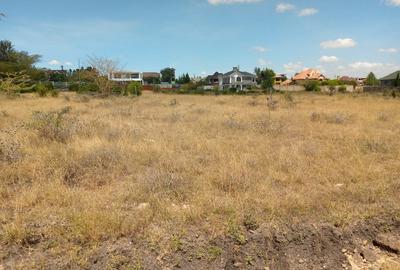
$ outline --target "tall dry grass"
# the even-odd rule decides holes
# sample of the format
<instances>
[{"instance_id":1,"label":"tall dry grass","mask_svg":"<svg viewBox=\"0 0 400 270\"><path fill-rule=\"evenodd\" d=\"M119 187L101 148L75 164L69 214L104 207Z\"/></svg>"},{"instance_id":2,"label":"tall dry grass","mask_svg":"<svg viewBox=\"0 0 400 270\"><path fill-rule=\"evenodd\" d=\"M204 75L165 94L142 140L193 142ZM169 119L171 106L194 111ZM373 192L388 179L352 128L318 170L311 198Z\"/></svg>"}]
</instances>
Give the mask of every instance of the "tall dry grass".
<instances>
[{"instance_id":1,"label":"tall dry grass","mask_svg":"<svg viewBox=\"0 0 400 270\"><path fill-rule=\"evenodd\" d=\"M39 98L28 96L13 100L0 98L0 240L3 246L24 245L40 241L56 246L97 242L122 236L147 237L157 242L166 234L193 226L217 235L231 232L233 228L244 226L256 227L264 223L286 223L305 220L341 224L372 217L399 213L400 175L400 101L376 96L354 95L323 96L311 94L277 95L278 105L271 113L270 120L265 96L252 97L240 96L178 96L147 94L138 99L126 98L90 99L67 94L67 98Z\"/></svg>"}]
</instances>

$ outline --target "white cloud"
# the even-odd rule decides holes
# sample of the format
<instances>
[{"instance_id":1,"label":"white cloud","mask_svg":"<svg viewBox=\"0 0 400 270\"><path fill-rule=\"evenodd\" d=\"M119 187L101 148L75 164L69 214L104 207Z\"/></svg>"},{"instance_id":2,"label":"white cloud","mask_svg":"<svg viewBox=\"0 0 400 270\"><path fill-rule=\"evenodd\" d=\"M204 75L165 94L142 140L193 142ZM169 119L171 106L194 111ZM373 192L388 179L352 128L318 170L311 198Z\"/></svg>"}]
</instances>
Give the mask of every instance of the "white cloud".
<instances>
[{"instance_id":1,"label":"white cloud","mask_svg":"<svg viewBox=\"0 0 400 270\"><path fill-rule=\"evenodd\" d=\"M319 11L317 9L313 8L306 8L301 10L300 11L298 14L300 17L308 16L311 16L317 14Z\"/></svg>"},{"instance_id":2,"label":"white cloud","mask_svg":"<svg viewBox=\"0 0 400 270\"><path fill-rule=\"evenodd\" d=\"M400 0L386 0L386 4L392 6L400 6Z\"/></svg>"},{"instance_id":3,"label":"white cloud","mask_svg":"<svg viewBox=\"0 0 400 270\"><path fill-rule=\"evenodd\" d=\"M257 3L263 1L261 0L208 0L208 3L212 5L230 4L250 3Z\"/></svg>"},{"instance_id":4,"label":"white cloud","mask_svg":"<svg viewBox=\"0 0 400 270\"><path fill-rule=\"evenodd\" d=\"M400 65L398 64L388 63L374 62L360 61L358 62L350 63L347 67L342 70L343 74L347 73L350 75L362 76L366 76L369 72L373 72L379 77L384 76L393 72L400 69Z\"/></svg>"},{"instance_id":5,"label":"white cloud","mask_svg":"<svg viewBox=\"0 0 400 270\"><path fill-rule=\"evenodd\" d=\"M287 12L295 9L295 6L291 4L285 3L281 3L276 6L276 12L281 13Z\"/></svg>"},{"instance_id":6,"label":"white cloud","mask_svg":"<svg viewBox=\"0 0 400 270\"><path fill-rule=\"evenodd\" d=\"M72 66L73 64L70 62L68 61L64 63L66 64L64 65L68 66Z\"/></svg>"},{"instance_id":7,"label":"white cloud","mask_svg":"<svg viewBox=\"0 0 400 270\"><path fill-rule=\"evenodd\" d=\"M398 51L398 49L394 48L382 48L378 50L379 52L384 53L397 53Z\"/></svg>"},{"instance_id":8,"label":"white cloud","mask_svg":"<svg viewBox=\"0 0 400 270\"><path fill-rule=\"evenodd\" d=\"M266 52L268 49L262 46L254 46L252 49L257 52L262 53Z\"/></svg>"},{"instance_id":9,"label":"white cloud","mask_svg":"<svg viewBox=\"0 0 400 270\"><path fill-rule=\"evenodd\" d=\"M364 62L356 62L349 64L349 68L350 67L354 69L370 69L378 67L382 67L383 65L382 63L378 63Z\"/></svg>"},{"instance_id":10,"label":"white cloud","mask_svg":"<svg viewBox=\"0 0 400 270\"><path fill-rule=\"evenodd\" d=\"M356 46L356 42L352 39L350 38L346 38L342 39L340 38L335 40L325 41L321 42L321 47L325 49L332 48L347 48L354 47Z\"/></svg>"},{"instance_id":11,"label":"white cloud","mask_svg":"<svg viewBox=\"0 0 400 270\"><path fill-rule=\"evenodd\" d=\"M54 59L54 60L49 61L48 64L52 66L56 66L61 65L61 62L57 60Z\"/></svg>"},{"instance_id":12,"label":"white cloud","mask_svg":"<svg viewBox=\"0 0 400 270\"><path fill-rule=\"evenodd\" d=\"M339 59L335 56L323 56L320 58L320 62L325 63L329 63L338 62Z\"/></svg>"},{"instance_id":13,"label":"white cloud","mask_svg":"<svg viewBox=\"0 0 400 270\"><path fill-rule=\"evenodd\" d=\"M306 68L303 64L302 62L292 62L288 63L283 65L283 66L286 72L291 73L299 72L305 70L303 69L307 69Z\"/></svg>"}]
</instances>

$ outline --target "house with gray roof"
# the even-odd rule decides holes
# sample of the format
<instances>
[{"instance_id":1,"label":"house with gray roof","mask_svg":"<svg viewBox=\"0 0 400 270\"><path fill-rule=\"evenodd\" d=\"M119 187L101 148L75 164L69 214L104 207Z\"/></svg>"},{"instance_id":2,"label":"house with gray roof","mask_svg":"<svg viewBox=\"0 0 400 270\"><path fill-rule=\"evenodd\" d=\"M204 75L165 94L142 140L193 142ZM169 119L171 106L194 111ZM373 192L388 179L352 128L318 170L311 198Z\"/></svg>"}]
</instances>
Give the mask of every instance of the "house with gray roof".
<instances>
[{"instance_id":1,"label":"house with gray roof","mask_svg":"<svg viewBox=\"0 0 400 270\"><path fill-rule=\"evenodd\" d=\"M399 70L380 79L381 86L393 87L396 86L396 80L398 84L399 83L398 81L400 77L400 70ZM400 85L397 85L397 87L400 87Z\"/></svg>"},{"instance_id":2,"label":"house with gray roof","mask_svg":"<svg viewBox=\"0 0 400 270\"><path fill-rule=\"evenodd\" d=\"M249 89L257 84L256 79L256 75L248 72L240 71L239 67L234 67L231 71L224 74L217 72L207 77L207 83L210 85L218 86L220 90L227 89L235 89L239 91L243 91L244 90Z\"/></svg>"}]
</instances>

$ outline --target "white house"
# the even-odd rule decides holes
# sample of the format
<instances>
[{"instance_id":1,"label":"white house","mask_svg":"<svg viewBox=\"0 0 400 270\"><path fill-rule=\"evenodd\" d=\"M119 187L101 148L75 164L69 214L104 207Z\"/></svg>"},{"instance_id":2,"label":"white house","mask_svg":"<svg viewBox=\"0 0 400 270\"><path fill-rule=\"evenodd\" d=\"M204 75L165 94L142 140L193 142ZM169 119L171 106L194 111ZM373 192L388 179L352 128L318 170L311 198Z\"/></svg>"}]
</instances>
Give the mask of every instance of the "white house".
<instances>
[{"instance_id":1,"label":"white house","mask_svg":"<svg viewBox=\"0 0 400 270\"><path fill-rule=\"evenodd\" d=\"M245 90L252 87L256 85L256 75L253 74L248 72L244 72L239 70L239 67L234 67L232 71L229 72L224 74L222 78L222 84L224 89L233 88L235 88L240 91Z\"/></svg>"},{"instance_id":2,"label":"white house","mask_svg":"<svg viewBox=\"0 0 400 270\"><path fill-rule=\"evenodd\" d=\"M140 72L122 71L115 71L117 72L112 72L108 75L108 79L112 81L121 82L131 82L135 81L139 82L143 84L143 74Z\"/></svg>"}]
</instances>

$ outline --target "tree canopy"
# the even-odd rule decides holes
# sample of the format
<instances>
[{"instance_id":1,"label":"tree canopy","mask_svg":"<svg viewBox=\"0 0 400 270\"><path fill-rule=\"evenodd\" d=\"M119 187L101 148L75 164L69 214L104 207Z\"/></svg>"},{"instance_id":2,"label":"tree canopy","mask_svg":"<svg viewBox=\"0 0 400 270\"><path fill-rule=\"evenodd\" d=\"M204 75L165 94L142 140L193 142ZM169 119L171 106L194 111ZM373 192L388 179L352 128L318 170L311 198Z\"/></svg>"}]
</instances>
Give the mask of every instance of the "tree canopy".
<instances>
[{"instance_id":1,"label":"tree canopy","mask_svg":"<svg viewBox=\"0 0 400 270\"><path fill-rule=\"evenodd\" d=\"M266 69L255 68L255 72L257 76L257 82L260 83L263 89L270 89L272 88L275 81L275 73L272 69L264 68Z\"/></svg>"},{"instance_id":2,"label":"tree canopy","mask_svg":"<svg viewBox=\"0 0 400 270\"><path fill-rule=\"evenodd\" d=\"M190 77L188 73L182 75L177 79L177 83L182 84L187 84L191 82L191 81Z\"/></svg>"},{"instance_id":3,"label":"tree canopy","mask_svg":"<svg viewBox=\"0 0 400 270\"><path fill-rule=\"evenodd\" d=\"M29 70L33 68L35 63L36 63L40 60L40 56L35 54L31 55L27 52L23 51L17 51L14 47L11 41L5 40L0 40L0 72L17 72L25 70Z\"/></svg>"},{"instance_id":4,"label":"tree canopy","mask_svg":"<svg viewBox=\"0 0 400 270\"><path fill-rule=\"evenodd\" d=\"M166 82L171 83L174 81L175 81L175 69L173 68L168 67L163 69L159 72L161 73L161 78L162 82Z\"/></svg>"},{"instance_id":5,"label":"tree canopy","mask_svg":"<svg viewBox=\"0 0 400 270\"><path fill-rule=\"evenodd\" d=\"M373 72L370 72L367 77L366 82L365 84L369 86L374 86L379 85L379 80L378 80Z\"/></svg>"}]
</instances>

